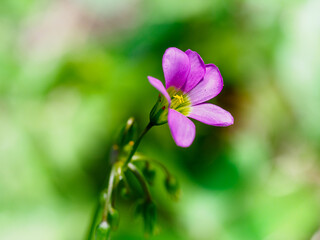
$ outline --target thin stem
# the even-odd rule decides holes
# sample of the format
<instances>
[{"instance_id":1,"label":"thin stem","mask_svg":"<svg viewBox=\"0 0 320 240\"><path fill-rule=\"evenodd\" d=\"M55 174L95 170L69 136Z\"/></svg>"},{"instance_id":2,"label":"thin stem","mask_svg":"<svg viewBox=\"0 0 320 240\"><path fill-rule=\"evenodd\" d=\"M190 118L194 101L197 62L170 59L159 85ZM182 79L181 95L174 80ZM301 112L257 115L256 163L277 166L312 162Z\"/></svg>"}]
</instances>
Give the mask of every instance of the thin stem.
<instances>
[{"instance_id":1,"label":"thin stem","mask_svg":"<svg viewBox=\"0 0 320 240\"><path fill-rule=\"evenodd\" d=\"M107 196L105 200L105 204L103 210L103 212L102 221L106 221L109 208L109 205L111 198L113 187L115 174L115 170L114 165L113 166L110 173L108 184L107 192ZM94 214L88 236L88 240L92 240L95 233L95 229L98 219L100 210L102 206L101 207L100 199L97 204L97 207Z\"/></svg>"},{"instance_id":2,"label":"thin stem","mask_svg":"<svg viewBox=\"0 0 320 240\"><path fill-rule=\"evenodd\" d=\"M128 167L136 177L140 183L146 195L146 199L149 201L151 201L151 195L145 180L143 176L135 165L131 163L128 163Z\"/></svg>"},{"instance_id":3,"label":"thin stem","mask_svg":"<svg viewBox=\"0 0 320 240\"><path fill-rule=\"evenodd\" d=\"M149 163L150 161L150 163L154 163L156 164L163 169L163 170L167 176L171 176L170 172L169 171L165 166L165 165L160 162L156 160L144 158L145 157L139 158L134 158L133 156L132 160L133 162L142 161Z\"/></svg>"},{"instance_id":4,"label":"thin stem","mask_svg":"<svg viewBox=\"0 0 320 240\"><path fill-rule=\"evenodd\" d=\"M153 125L150 121L149 123L139 137L134 144L130 153L125 163L126 166L130 161L132 157L136 151L140 143L140 142L144 136L150 129Z\"/></svg>"},{"instance_id":5,"label":"thin stem","mask_svg":"<svg viewBox=\"0 0 320 240\"><path fill-rule=\"evenodd\" d=\"M134 144L130 153L127 158L125 163L124 166L128 165L129 169L132 171L139 181L141 183L142 187L146 194L148 200L151 200L151 196L147 185L146 184L144 179L139 170L132 164L130 164L130 162L138 147L141 141L144 136L150 129L153 125L152 123L149 123L139 137ZM102 221L107 221L108 212L110 208L112 205L112 194L114 183L115 175L116 175L115 171L116 171L114 164L113 165L113 166L110 173L107 190L107 194L104 206L103 205L102 216ZM100 203L99 203L93 218L91 227L89 231L88 240L92 240L93 238L95 226L98 220L97 219L100 214L99 214L101 207L102 207ZM115 162L113 160L112 163L114 163Z\"/></svg>"},{"instance_id":6,"label":"thin stem","mask_svg":"<svg viewBox=\"0 0 320 240\"><path fill-rule=\"evenodd\" d=\"M125 175L123 175L123 182L127 191L128 191L129 194L130 192L130 188L129 184Z\"/></svg>"},{"instance_id":7,"label":"thin stem","mask_svg":"<svg viewBox=\"0 0 320 240\"><path fill-rule=\"evenodd\" d=\"M113 164L109 178L109 181L107 191L107 196L105 202L104 208L103 210L102 221L106 221L107 219L107 218L109 207L111 203L111 197L113 189L114 180L115 172L115 168Z\"/></svg>"}]
</instances>

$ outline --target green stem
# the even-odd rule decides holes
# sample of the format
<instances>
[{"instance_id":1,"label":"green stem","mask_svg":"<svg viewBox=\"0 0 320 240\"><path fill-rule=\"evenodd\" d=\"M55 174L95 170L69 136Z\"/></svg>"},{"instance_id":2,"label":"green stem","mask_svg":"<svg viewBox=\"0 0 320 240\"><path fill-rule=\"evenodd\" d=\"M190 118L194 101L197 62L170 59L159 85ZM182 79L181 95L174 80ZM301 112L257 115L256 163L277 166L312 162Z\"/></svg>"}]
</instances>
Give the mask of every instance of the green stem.
<instances>
[{"instance_id":1,"label":"green stem","mask_svg":"<svg viewBox=\"0 0 320 240\"><path fill-rule=\"evenodd\" d=\"M134 144L130 153L125 163L126 166L129 162L130 162L132 157L136 151L140 143L140 142L146 133L150 130L153 125L150 121L149 123L142 133L141 134Z\"/></svg>"},{"instance_id":2,"label":"green stem","mask_svg":"<svg viewBox=\"0 0 320 240\"><path fill-rule=\"evenodd\" d=\"M151 200L151 196L148 188L143 177L137 168L132 164L130 164L130 162L140 143L145 134L149 131L154 124L150 123L149 123L139 137L134 144L130 153L127 158L125 163L124 166L128 165L129 169L132 171L139 181L141 183L142 187L146 194L148 200ZM107 190L107 195L102 213L102 217L101 221L107 221L108 212L112 203L111 202L112 193L113 189L115 174L115 167L113 164L109 178L109 180ZM101 208L101 204L99 202L93 218L92 221L90 230L88 236L88 240L94 240L95 228L98 220L99 214Z\"/></svg>"},{"instance_id":3,"label":"green stem","mask_svg":"<svg viewBox=\"0 0 320 240\"><path fill-rule=\"evenodd\" d=\"M114 180L115 172L115 168L113 164L110 175L109 180L107 191L107 196L106 198L104 207L102 217L102 221L106 221L107 219L108 211L111 204L111 197L113 189Z\"/></svg>"},{"instance_id":4,"label":"green stem","mask_svg":"<svg viewBox=\"0 0 320 240\"><path fill-rule=\"evenodd\" d=\"M151 201L151 196L150 192L146 183L146 181L143 176L135 165L131 163L130 164L129 162L128 167L136 177L140 183L146 195L146 199L147 201Z\"/></svg>"},{"instance_id":5,"label":"green stem","mask_svg":"<svg viewBox=\"0 0 320 240\"><path fill-rule=\"evenodd\" d=\"M170 173L169 171L165 166L165 165L160 162L156 160L146 158L142 157L138 158L140 157L137 158L133 157L132 160L134 162L141 161L148 162L156 164L163 169L163 170L167 176L167 177L172 175Z\"/></svg>"},{"instance_id":6,"label":"green stem","mask_svg":"<svg viewBox=\"0 0 320 240\"><path fill-rule=\"evenodd\" d=\"M111 197L113 188L115 172L114 166L113 166L110 173L108 184L107 192L107 196L105 200L105 204L103 210L102 216L102 220L98 222L106 221L110 204L111 204ZM98 219L100 215L99 213L102 206L101 205L100 201L98 201L97 207L95 211L95 213L93 217L90 229L87 240L92 240L94 239L96 224L97 226Z\"/></svg>"}]
</instances>

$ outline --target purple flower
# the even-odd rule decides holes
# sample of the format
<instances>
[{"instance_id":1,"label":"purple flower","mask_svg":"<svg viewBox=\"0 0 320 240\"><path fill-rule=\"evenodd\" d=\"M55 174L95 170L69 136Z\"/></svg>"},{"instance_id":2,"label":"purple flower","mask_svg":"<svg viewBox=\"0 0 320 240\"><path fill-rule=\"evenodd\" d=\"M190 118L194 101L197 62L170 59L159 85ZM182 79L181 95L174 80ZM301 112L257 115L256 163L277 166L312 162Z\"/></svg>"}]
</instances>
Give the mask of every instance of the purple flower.
<instances>
[{"instance_id":1,"label":"purple flower","mask_svg":"<svg viewBox=\"0 0 320 240\"><path fill-rule=\"evenodd\" d=\"M209 125L224 127L234 124L234 120L231 114L218 106L205 102L213 98L219 94L223 87L223 80L219 70L214 64L205 64L199 54L191 50L184 52L176 48L171 47L164 52L162 63L166 86L165 88L161 81L148 75L148 79L152 86L156 88L160 93L158 101L150 114L150 120L155 124L162 124L168 122L171 133L176 144L181 147L189 147L193 142L195 135L195 125L189 118L197 120Z\"/></svg>"}]
</instances>

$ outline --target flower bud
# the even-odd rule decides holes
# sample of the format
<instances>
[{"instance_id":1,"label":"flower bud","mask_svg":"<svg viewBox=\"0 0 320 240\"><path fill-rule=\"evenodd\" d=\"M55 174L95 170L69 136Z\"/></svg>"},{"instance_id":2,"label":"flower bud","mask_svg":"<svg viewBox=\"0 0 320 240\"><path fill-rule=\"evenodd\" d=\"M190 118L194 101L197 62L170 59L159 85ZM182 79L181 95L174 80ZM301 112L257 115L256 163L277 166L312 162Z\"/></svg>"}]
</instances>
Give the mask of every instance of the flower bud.
<instances>
[{"instance_id":1,"label":"flower bud","mask_svg":"<svg viewBox=\"0 0 320 240\"><path fill-rule=\"evenodd\" d=\"M172 176L168 176L165 181L165 187L167 191L174 200L178 200L178 199L180 195L180 189L179 184L176 178Z\"/></svg>"},{"instance_id":2,"label":"flower bud","mask_svg":"<svg viewBox=\"0 0 320 240\"><path fill-rule=\"evenodd\" d=\"M116 230L118 228L119 222L119 214L117 210L113 208L110 208L108 212L107 220L110 225L112 230Z\"/></svg>"},{"instance_id":3,"label":"flower bud","mask_svg":"<svg viewBox=\"0 0 320 240\"><path fill-rule=\"evenodd\" d=\"M153 202L149 200L144 200L146 201L140 202L137 204L135 213L136 215L140 215L143 217L144 225L144 230L146 235L151 235L154 233L155 229L156 220L157 216L157 211L156 206Z\"/></svg>"},{"instance_id":4,"label":"flower bud","mask_svg":"<svg viewBox=\"0 0 320 240\"><path fill-rule=\"evenodd\" d=\"M143 169L143 171L142 171L145 178L148 182L149 184L153 184L154 183L155 175L156 177L156 172L155 170L151 168L149 164L147 164Z\"/></svg>"},{"instance_id":5,"label":"flower bud","mask_svg":"<svg viewBox=\"0 0 320 240\"><path fill-rule=\"evenodd\" d=\"M120 149L124 147L126 145L130 144L131 141L135 140L137 133L137 128L136 123L133 117L132 117L128 119L126 123L123 127L120 132L118 142L117 140Z\"/></svg>"},{"instance_id":6,"label":"flower bud","mask_svg":"<svg viewBox=\"0 0 320 240\"><path fill-rule=\"evenodd\" d=\"M110 235L111 229L110 225L106 222L108 221L102 221L97 227L96 229L95 240L108 240Z\"/></svg>"},{"instance_id":7,"label":"flower bud","mask_svg":"<svg viewBox=\"0 0 320 240\"><path fill-rule=\"evenodd\" d=\"M107 191L105 188L105 191L104 189L100 195L100 203L102 206L105 202L107 198Z\"/></svg>"},{"instance_id":8,"label":"flower bud","mask_svg":"<svg viewBox=\"0 0 320 240\"><path fill-rule=\"evenodd\" d=\"M167 123L168 111L168 102L163 95L159 94L158 100L152 109L150 113L150 123L152 123L154 125L161 125Z\"/></svg>"},{"instance_id":9,"label":"flower bud","mask_svg":"<svg viewBox=\"0 0 320 240\"><path fill-rule=\"evenodd\" d=\"M130 197L130 190L128 188L124 186L125 187L122 187L120 191L120 195L125 199L128 200Z\"/></svg>"}]
</instances>

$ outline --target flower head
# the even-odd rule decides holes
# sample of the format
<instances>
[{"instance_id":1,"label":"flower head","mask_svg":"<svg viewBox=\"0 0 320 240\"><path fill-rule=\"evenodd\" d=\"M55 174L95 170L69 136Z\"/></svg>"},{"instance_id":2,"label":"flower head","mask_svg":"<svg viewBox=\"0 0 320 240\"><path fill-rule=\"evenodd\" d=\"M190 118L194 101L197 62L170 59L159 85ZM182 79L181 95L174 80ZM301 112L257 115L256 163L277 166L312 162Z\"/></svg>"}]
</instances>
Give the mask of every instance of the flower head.
<instances>
[{"instance_id":1,"label":"flower head","mask_svg":"<svg viewBox=\"0 0 320 240\"><path fill-rule=\"evenodd\" d=\"M230 113L216 105L205 102L213 98L219 94L223 87L223 81L219 69L213 64L205 64L199 54L191 50L184 52L176 48L171 47L164 52L162 63L165 80L165 87L159 79L148 76L149 83L161 93L156 104L150 114L150 121L155 124L162 124L168 122L170 130L174 140L178 146L185 147L189 147L193 142L195 135L195 124L188 118L192 118L209 125L218 126L228 126L233 124L234 120Z\"/></svg>"}]
</instances>

